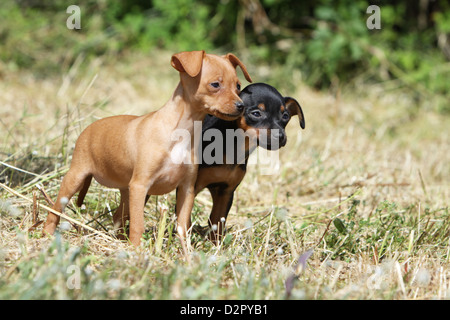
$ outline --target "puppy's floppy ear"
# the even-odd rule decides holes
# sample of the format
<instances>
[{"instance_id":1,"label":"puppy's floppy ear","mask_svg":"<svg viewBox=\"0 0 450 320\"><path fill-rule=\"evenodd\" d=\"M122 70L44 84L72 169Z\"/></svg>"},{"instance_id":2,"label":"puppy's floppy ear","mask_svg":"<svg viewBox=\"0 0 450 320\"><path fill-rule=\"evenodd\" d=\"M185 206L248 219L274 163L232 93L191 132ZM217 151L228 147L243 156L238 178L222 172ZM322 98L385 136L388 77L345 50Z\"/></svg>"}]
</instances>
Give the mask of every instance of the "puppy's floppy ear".
<instances>
[{"instance_id":1,"label":"puppy's floppy ear","mask_svg":"<svg viewBox=\"0 0 450 320\"><path fill-rule=\"evenodd\" d=\"M296 115L298 115L299 119L300 127L305 130L305 119L300 105L294 98L288 97L284 97L285 102L287 109L291 116Z\"/></svg>"},{"instance_id":2,"label":"puppy's floppy ear","mask_svg":"<svg viewBox=\"0 0 450 320\"><path fill-rule=\"evenodd\" d=\"M173 55L171 59L171 64L177 71L181 72L185 72L191 77L196 77L200 72L202 67L204 55L205 55L205 51L203 50L200 51L181 52Z\"/></svg>"},{"instance_id":3,"label":"puppy's floppy ear","mask_svg":"<svg viewBox=\"0 0 450 320\"><path fill-rule=\"evenodd\" d=\"M234 55L232 53L228 53L225 57L230 61L234 68L236 68L238 65L241 68L245 77L248 82L252 83L252 80L246 69L245 65Z\"/></svg>"}]
</instances>

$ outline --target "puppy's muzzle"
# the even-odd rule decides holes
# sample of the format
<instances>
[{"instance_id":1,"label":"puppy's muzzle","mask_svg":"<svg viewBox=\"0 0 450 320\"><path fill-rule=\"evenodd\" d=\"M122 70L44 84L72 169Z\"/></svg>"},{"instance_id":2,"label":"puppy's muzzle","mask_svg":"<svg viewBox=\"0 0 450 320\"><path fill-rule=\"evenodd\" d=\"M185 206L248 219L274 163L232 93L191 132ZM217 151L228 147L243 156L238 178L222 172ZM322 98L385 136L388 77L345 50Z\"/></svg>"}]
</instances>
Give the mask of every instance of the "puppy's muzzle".
<instances>
[{"instance_id":1,"label":"puppy's muzzle","mask_svg":"<svg viewBox=\"0 0 450 320\"><path fill-rule=\"evenodd\" d=\"M277 150L285 145L287 141L287 137L283 129L271 129L269 130L259 130L259 135L258 140L259 146L260 146L268 150Z\"/></svg>"},{"instance_id":2,"label":"puppy's muzzle","mask_svg":"<svg viewBox=\"0 0 450 320\"><path fill-rule=\"evenodd\" d=\"M237 112L242 113L244 109L244 103L241 101L239 101L235 103L235 105Z\"/></svg>"}]
</instances>

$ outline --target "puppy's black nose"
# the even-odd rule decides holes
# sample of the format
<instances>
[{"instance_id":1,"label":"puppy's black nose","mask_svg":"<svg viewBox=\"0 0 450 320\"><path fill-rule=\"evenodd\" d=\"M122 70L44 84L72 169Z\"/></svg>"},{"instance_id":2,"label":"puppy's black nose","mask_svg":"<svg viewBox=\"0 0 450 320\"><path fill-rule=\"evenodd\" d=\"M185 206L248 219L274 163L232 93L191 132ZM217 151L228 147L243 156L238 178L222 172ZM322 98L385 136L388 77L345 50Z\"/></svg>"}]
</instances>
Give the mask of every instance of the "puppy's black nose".
<instances>
[{"instance_id":1,"label":"puppy's black nose","mask_svg":"<svg viewBox=\"0 0 450 320\"><path fill-rule=\"evenodd\" d=\"M238 111L241 112L244 110L244 103L241 101L239 101L235 103L235 106Z\"/></svg>"},{"instance_id":2,"label":"puppy's black nose","mask_svg":"<svg viewBox=\"0 0 450 320\"><path fill-rule=\"evenodd\" d=\"M286 135L283 130L280 130L276 129L278 130L273 130L271 133L273 139L279 143L279 147L283 147L286 143L287 139Z\"/></svg>"}]
</instances>

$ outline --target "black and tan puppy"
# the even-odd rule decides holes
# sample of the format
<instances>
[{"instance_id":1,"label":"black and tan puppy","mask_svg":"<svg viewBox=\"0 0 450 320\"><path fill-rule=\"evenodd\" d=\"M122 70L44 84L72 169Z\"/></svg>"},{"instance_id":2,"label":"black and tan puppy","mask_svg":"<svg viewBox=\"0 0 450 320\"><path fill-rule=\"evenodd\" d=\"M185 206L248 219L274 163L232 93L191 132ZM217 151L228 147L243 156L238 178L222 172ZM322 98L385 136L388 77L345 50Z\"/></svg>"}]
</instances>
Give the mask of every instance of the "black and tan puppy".
<instances>
[{"instance_id":1,"label":"black and tan puppy","mask_svg":"<svg viewBox=\"0 0 450 320\"><path fill-rule=\"evenodd\" d=\"M207 187L212 195L213 205L209 220L209 224L213 231L209 233L210 239L217 244L224 232L225 221L232 204L235 190L245 176L249 155L259 145L268 150L276 150L285 145L287 140L285 128L291 117L295 115L299 117L300 128L305 129L305 119L300 105L294 98L284 97L272 86L262 83L256 83L248 86L239 94L244 104L244 114L235 121L225 121L213 116L206 116L202 127L203 141L202 145L203 159L199 166L195 190L195 195ZM211 144L218 141L205 142L208 132L220 132L223 138L222 148L214 151L223 154L214 156L215 162L208 161L208 150L212 149ZM234 132L237 138L229 142L230 132ZM239 140L239 134L244 137Z\"/></svg>"}]
</instances>

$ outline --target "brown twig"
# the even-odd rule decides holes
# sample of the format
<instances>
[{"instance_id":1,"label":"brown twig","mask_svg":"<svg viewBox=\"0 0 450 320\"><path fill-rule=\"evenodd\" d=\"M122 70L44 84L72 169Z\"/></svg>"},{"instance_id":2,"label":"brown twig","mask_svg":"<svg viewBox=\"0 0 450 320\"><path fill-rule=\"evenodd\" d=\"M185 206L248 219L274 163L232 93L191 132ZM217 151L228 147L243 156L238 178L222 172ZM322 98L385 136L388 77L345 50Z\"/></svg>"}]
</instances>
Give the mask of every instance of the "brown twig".
<instances>
[{"instance_id":1,"label":"brown twig","mask_svg":"<svg viewBox=\"0 0 450 320\"><path fill-rule=\"evenodd\" d=\"M64 214L44 205L41 205L42 208L61 217L65 219L71 223L75 224L94 233L103 237L108 240L112 240L114 238L109 235L99 231L76 220ZM0 187L1 187L10 193L25 200L29 202L32 202L33 200L28 198L5 185L1 183L0 182Z\"/></svg>"},{"instance_id":2,"label":"brown twig","mask_svg":"<svg viewBox=\"0 0 450 320\"><path fill-rule=\"evenodd\" d=\"M50 198L41 185L37 184L36 186L41 193L43 194L44 198L47 202L49 205L54 206L54 201Z\"/></svg>"}]
</instances>

